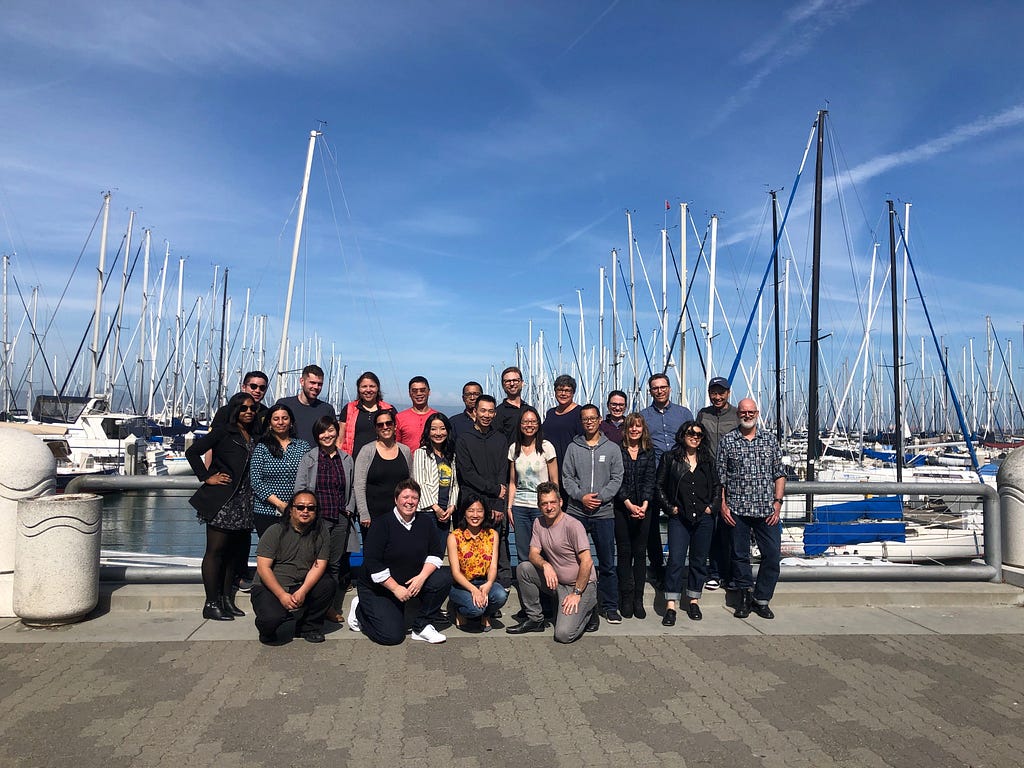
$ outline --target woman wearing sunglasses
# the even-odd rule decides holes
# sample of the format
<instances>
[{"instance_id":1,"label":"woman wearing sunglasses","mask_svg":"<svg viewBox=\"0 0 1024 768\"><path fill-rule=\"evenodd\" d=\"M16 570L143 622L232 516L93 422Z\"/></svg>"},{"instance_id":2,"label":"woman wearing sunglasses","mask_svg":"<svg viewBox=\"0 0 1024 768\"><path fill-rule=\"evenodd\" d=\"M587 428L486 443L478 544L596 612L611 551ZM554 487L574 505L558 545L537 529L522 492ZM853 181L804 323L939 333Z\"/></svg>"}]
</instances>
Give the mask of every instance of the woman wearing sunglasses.
<instances>
[{"instance_id":1,"label":"woman wearing sunglasses","mask_svg":"<svg viewBox=\"0 0 1024 768\"><path fill-rule=\"evenodd\" d=\"M662 622L663 626L674 626L676 619L676 609L682 593L684 570L686 575L687 614L691 620L700 621L703 615L698 604L707 575L707 561L713 529L712 502L720 490L716 467L706 442L703 426L691 419L684 422L676 432L674 447L662 457L658 470L657 491L662 510L668 515L668 535L669 555L665 586L666 610ZM690 567L684 568L688 553Z\"/></svg>"},{"instance_id":2,"label":"woman wearing sunglasses","mask_svg":"<svg viewBox=\"0 0 1024 768\"><path fill-rule=\"evenodd\" d=\"M193 472L204 483L189 501L206 527L206 547L202 562L202 576L206 600L203 610L204 619L229 620L245 614L235 605L231 589L236 563L243 562L248 558L253 520L253 495L250 483L249 465L253 448L252 428L258 407L250 393L238 393L228 401L228 421L195 440L185 453ZM208 468L203 458L208 450L212 453Z\"/></svg>"},{"instance_id":3,"label":"woman wearing sunglasses","mask_svg":"<svg viewBox=\"0 0 1024 768\"><path fill-rule=\"evenodd\" d=\"M373 420L376 436L375 441L364 446L356 457L353 481L356 507L360 523L365 531L373 520L392 511L394 507L394 489L399 482L410 477L413 463L411 452L407 446L398 442L396 436L396 413L392 408L376 411Z\"/></svg>"}]
</instances>

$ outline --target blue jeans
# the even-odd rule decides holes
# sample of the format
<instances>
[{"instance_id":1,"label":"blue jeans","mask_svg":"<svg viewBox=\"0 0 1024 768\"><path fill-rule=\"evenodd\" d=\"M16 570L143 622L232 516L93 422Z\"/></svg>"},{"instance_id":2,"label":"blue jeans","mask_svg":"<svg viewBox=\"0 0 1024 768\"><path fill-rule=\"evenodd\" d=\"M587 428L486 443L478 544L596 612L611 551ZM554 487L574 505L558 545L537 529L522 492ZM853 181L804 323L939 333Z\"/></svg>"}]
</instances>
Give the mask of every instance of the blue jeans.
<instances>
[{"instance_id":1,"label":"blue jeans","mask_svg":"<svg viewBox=\"0 0 1024 768\"><path fill-rule=\"evenodd\" d=\"M600 519L572 514L574 518L580 521L591 538L597 555L598 593L598 601L602 611L618 610L618 584L615 566L615 518Z\"/></svg>"},{"instance_id":2,"label":"blue jeans","mask_svg":"<svg viewBox=\"0 0 1024 768\"><path fill-rule=\"evenodd\" d=\"M688 553L689 563L686 581L686 596L691 599L700 599L707 576L707 559L714 527L714 519L712 514L700 514L692 527L683 522L681 515L668 516L667 529L669 553L665 582L665 600L679 601L682 590L684 569Z\"/></svg>"},{"instance_id":3,"label":"blue jeans","mask_svg":"<svg viewBox=\"0 0 1024 768\"><path fill-rule=\"evenodd\" d=\"M772 599L780 574L781 546L781 523L768 526L766 517L755 517L734 515L736 524L732 531L732 554L736 588L742 590L749 590L753 587L753 600L760 604L766 604ZM751 563L750 539L752 533L760 550L761 558L756 584L753 578Z\"/></svg>"},{"instance_id":4,"label":"blue jeans","mask_svg":"<svg viewBox=\"0 0 1024 768\"><path fill-rule=\"evenodd\" d=\"M513 505L512 510L512 516L514 527L515 546L517 557L517 563L528 562L530 543L532 535L533 522L541 516L540 510L536 507Z\"/></svg>"},{"instance_id":5,"label":"blue jeans","mask_svg":"<svg viewBox=\"0 0 1024 768\"><path fill-rule=\"evenodd\" d=\"M449 594L449 603L457 608L458 613L467 618L478 618L486 614L489 617L494 615L506 602L508 598L508 591L495 581L488 593L488 604L486 608L479 608L473 602L471 594L466 590L454 583ZM478 587L485 583L486 578L480 577L469 580L473 585Z\"/></svg>"}]
</instances>

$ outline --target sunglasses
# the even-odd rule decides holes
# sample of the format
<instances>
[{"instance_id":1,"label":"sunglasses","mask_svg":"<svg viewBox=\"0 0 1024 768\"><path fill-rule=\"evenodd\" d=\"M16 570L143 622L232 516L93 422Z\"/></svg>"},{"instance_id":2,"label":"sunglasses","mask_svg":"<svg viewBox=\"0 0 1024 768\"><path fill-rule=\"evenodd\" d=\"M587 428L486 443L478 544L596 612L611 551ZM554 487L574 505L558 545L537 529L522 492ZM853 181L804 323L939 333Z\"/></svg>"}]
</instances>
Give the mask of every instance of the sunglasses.
<instances>
[{"instance_id":1,"label":"sunglasses","mask_svg":"<svg viewBox=\"0 0 1024 768\"><path fill-rule=\"evenodd\" d=\"M267 388L267 384L253 384L251 383L246 386L250 389L261 391L265 391Z\"/></svg>"},{"instance_id":2,"label":"sunglasses","mask_svg":"<svg viewBox=\"0 0 1024 768\"><path fill-rule=\"evenodd\" d=\"M293 509L301 511L316 511L317 507L315 504L293 504Z\"/></svg>"},{"instance_id":3,"label":"sunglasses","mask_svg":"<svg viewBox=\"0 0 1024 768\"><path fill-rule=\"evenodd\" d=\"M377 429L388 428L394 427L395 423L394 421L388 421L384 422L379 422L375 425Z\"/></svg>"},{"instance_id":4,"label":"sunglasses","mask_svg":"<svg viewBox=\"0 0 1024 768\"><path fill-rule=\"evenodd\" d=\"M690 430L686 430L685 435L689 437L695 437L699 439L703 438L704 434L702 431Z\"/></svg>"},{"instance_id":5,"label":"sunglasses","mask_svg":"<svg viewBox=\"0 0 1024 768\"><path fill-rule=\"evenodd\" d=\"M240 412L258 412L258 406L254 404L255 405L241 405L239 409Z\"/></svg>"}]
</instances>

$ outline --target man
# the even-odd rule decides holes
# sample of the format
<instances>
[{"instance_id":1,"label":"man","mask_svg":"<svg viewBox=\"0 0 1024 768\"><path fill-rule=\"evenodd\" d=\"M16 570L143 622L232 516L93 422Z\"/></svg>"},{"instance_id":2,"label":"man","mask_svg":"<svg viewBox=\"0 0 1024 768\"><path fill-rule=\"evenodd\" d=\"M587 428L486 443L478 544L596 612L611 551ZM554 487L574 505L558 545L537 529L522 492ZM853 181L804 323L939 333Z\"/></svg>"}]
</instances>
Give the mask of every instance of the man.
<instances>
[{"instance_id":1,"label":"man","mask_svg":"<svg viewBox=\"0 0 1024 768\"><path fill-rule=\"evenodd\" d=\"M721 437L718 448L717 467L722 488L721 519L731 528L732 554L736 584L741 596L733 615L738 618L746 618L752 610L764 619L774 619L774 614L769 606L779 577L781 553L781 530L779 524L786 479L780 447L771 432L759 430L757 425L758 411L756 403L750 398L739 400L737 411L739 428ZM750 538L752 532L762 555L756 584L753 579L750 558Z\"/></svg>"},{"instance_id":2,"label":"man","mask_svg":"<svg viewBox=\"0 0 1024 768\"><path fill-rule=\"evenodd\" d=\"M555 620L554 640L561 643L572 643L586 631L596 630L591 621L597 602L595 577L587 534L581 523L562 511L560 490L555 483L545 482L537 486L538 505L542 516L535 521L532 532L529 561L520 563L517 569L517 577L527 618L521 624L505 629L510 635L544 631L545 625L540 599L541 592L557 596L558 603Z\"/></svg>"},{"instance_id":3,"label":"man","mask_svg":"<svg viewBox=\"0 0 1024 768\"><path fill-rule=\"evenodd\" d=\"M611 441L617 445L621 445L623 436L623 428L627 404L627 395L621 390L614 390L609 393L607 400L607 415L600 425L602 433Z\"/></svg>"},{"instance_id":4,"label":"man","mask_svg":"<svg viewBox=\"0 0 1024 768\"><path fill-rule=\"evenodd\" d=\"M479 496L491 513L495 528L499 531L498 582L507 590L511 585L512 575L508 542L508 530L505 514L507 508L509 472L507 454L508 447L505 436L493 426L496 410L495 397L482 393L476 401L474 429L459 434L456 444L457 467L460 495L467 499L471 493Z\"/></svg>"},{"instance_id":5,"label":"man","mask_svg":"<svg viewBox=\"0 0 1024 768\"><path fill-rule=\"evenodd\" d=\"M251 596L260 643L276 644L278 628L294 615L297 619L296 634L313 643L324 643L323 620L335 592L335 583L326 572L331 538L322 527L317 512L316 497L310 492L298 492L287 507L288 516L270 527L260 540L257 549L257 572Z\"/></svg>"},{"instance_id":6,"label":"man","mask_svg":"<svg viewBox=\"0 0 1024 768\"><path fill-rule=\"evenodd\" d=\"M566 450L575 437L582 434L579 405L574 401L577 385L575 380L571 375L561 374L554 380L554 392L557 405L547 411L542 427L544 436L554 447L561 479L562 466Z\"/></svg>"},{"instance_id":7,"label":"man","mask_svg":"<svg viewBox=\"0 0 1024 768\"><path fill-rule=\"evenodd\" d=\"M396 419L396 438L413 452L420 448L422 434L427 418L437 411L429 406L430 389L428 380L422 376L414 376L409 382L408 389L411 407L398 413Z\"/></svg>"},{"instance_id":8,"label":"man","mask_svg":"<svg viewBox=\"0 0 1024 768\"><path fill-rule=\"evenodd\" d=\"M507 441L511 443L515 436L522 409L530 405L523 401L521 395L523 384L522 371L514 365L503 369L501 376L501 383L506 396L502 402L498 404L495 427L506 436Z\"/></svg>"},{"instance_id":9,"label":"man","mask_svg":"<svg viewBox=\"0 0 1024 768\"><path fill-rule=\"evenodd\" d=\"M656 457L659 462L663 454L673 448L676 432L683 423L693 418L692 413L688 408L671 402L671 384L666 374L660 373L651 376L648 381L649 392L652 398L652 404L640 412L648 426ZM665 570L664 563L664 552L659 521L659 509L656 499L648 507L653 519L649 528L648 556L655 585L663 583Z\"/></svg>"},{"instance_id":10,"label":"man","mask_svg":"<svg viewBox=\"0 0 1024 768\"><path fill-rule=\"evenodd\" d=\"M329 416L336 419L336 414L333 406L325 401L318 399L324 384L324 373L321 367L314 363L303 367L300 379L300 391L297 396L279 398L277 403L287 405L292 412L297 437L312 445L316 445L316 440L313 434L313 426L322 416Z\"/></svg>"},{"instance_id":11,"label":"man","mask_svg":"<svg viewBox=\"0 0 1024 768\"><path fill-rule=\"evenodd\" d=\"M251 396L257 408L252 428L252 435L257 436L261 435L265 428L264 422L266 413L269 409L262 402L268 387L268 377L263 371L248 371L243 377L241 391ZM210 428L227 425L230 413L230 408L226 404L217 410L211 422Z\"/></svg>"},{"instance_id":12,"label":"man","mask_svg":"<svg viewBox=\"0 0 1024 768\"><path fill-rule=\"evenodd\" d=\"M475 409L477 400L483 392L481 384L475 381L470 381L465 383L462 389L462 398L465 410L451 417L450 422L455 438L459 434L473 429L475 422Z\"/></svg>"},{"instance_id":13,"label":"man","mask_svg":"<svg viewBox=\"0 0 1024 768\"><path fill-rule=\"evenodd\" d=\"M696 419L704 428L704 442L710 450L713 458L717 458L718 445L722 436L735 429L739 423L735 408L729 404L730 384L726 378L716 377L709 380L708 393L711 405L699 410ZM723 580L730 589L731 567L731 529L720 521L720 499L716 499L712 509L715 525L712 540L706 589L711 590L718 589Z\"/></svg>"},{"instance_id":14,"label":"man","mask_svg":"<svg viewBox=\"0 0 1024 768\"><path fill-rule=\"evenodd\" d=\"M614 498L622 483L624 472L621 448L609 440L600 430L600 411L596 405L588 404L581 408L582 436L577 436L566 451L563 474L563 488L568 497L568 513L580 522L593 539L598 559L598 592L600 603L600 612L610 624L619 624L623 620L618 610L618 595L617 576L614 565L615 541Z\"/></svg>"}]
</instances>

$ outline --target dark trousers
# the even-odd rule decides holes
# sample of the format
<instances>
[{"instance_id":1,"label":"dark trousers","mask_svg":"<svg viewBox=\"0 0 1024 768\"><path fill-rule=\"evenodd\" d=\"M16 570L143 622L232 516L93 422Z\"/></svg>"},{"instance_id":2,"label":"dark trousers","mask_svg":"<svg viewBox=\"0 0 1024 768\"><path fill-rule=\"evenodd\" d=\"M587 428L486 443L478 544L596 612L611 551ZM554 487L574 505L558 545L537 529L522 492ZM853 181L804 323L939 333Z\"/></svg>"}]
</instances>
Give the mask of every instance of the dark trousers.
<instances>
[{"instance_id":1,"label":"dark trousers","mask_svg":"<svg viewBox=\"0 0 1024 768\"><path fill-rule=\"evenodd\" d=\"M731 553L732 549L732 535L731 528L720 517L720 500L712 506L714 525L709 556L708 578L718 580L724 587L731 587L733 578Z\"/></svg>"},{"instance_id":2,"label":"dark trousers","mask_svg":"<svg viewBox=\"0 0 1024 768\"><path fill-rule=\"evenodd\" d=\"M254 514L254 525L257 534L257 538L261 538L269 527L282 519L280 516L276 515Z\"/></svg>"},{"instance_id":3,"label":"dark trousers","mask_svg":"<svg viewBox=\"0 0 1024 768\"><path fill-rule=\"evenodd\" d=\"M324 617L334 595L336 586L332 578L325 573L310 590L302 606L295 611L286 610L272 591L260 584L254 585L250 595L251 602L255 616L255 624L261 635L274 635L280 626L291 618L296 620L296 635L301 635L306 632L322 632ZM288 588L290 594L298 590L301 583Z\"/></svg>"},{"instance_id":4,"label":"dark trousers","mask_svg":"<svg viewBox=\"0 0 1024 768\"><path fill-rule=\"evenodd\" d=\"M625 508L617 504L615 510L616 565L620 605L629 606L642 601L646 574L646 550L651 524L651 514L649 510L642 520L633 518Z\"/></svg>"},{"instance_id":5,"label":"dark trousers","mask_svg":"<svg viewBox=\"0 0 1024 768\"><path fill-rule=\"evenodd\" d=\"M648 515L651 519L648 535L647 548L647 555L654 577L659 581L663 579L665 570L663 545L661 536L660 519L660 508L656 500L652 500L648 508Z\"/></svg>"},{"instance_id":6,"label":"dark trousers","mask_svg":"<svg viewBox=\"0 0 1024 768\"><path fill-rule=\"evenodd\" d=\"M499 532L498 562L497 583L507 590L511 587L513 574L511 564L509 541L509 529L506 511L500 523L495 523L494 528Z\"/></svg>"},{"instance_id":7,"label":"dark trousers","mask_svg":"<svg viewBox=\"0 0 1024 768\"><path fill-rule=\"evenodd\" d=\"M713 531L714 519L712 514L700 514L693 525L687 525L683 520L681 515L670 516L667 523L669 550L669 558L666 571L665 588L665 596L667 600L679 601L681 595L685 572L686 576L686 597L693 599L700 598L707 575L707 558ZM686 568L687 556L690 564Z\"/></svg>"},{"instance_id":8,"label":"dark trousers","mask_svg":"<svg viewBox=\"0 0 1024 768\"><path fill-rule=\"evenodd\" d=\"M766 604L772 599L780 573L781 549L781 524L768 525L766 518L734 515L736 525L732 529L732 551L736 588L742 590L749 590L753 587L753 598L756 603ZM750 537L752 533L761 553L758 576L755 583L752 575Z\"/></svg>"},{"instance_id":9,"label":"dark trousers","mask_svg":"<svg viewBox=\"0 0 1024 768\"><path fill-rule=\"evenodd\" d=\"M405 603L399 600L388 589L368 581L368 577L364 576L357 582L358 602L356 614L362 632L373 641L382 645L398 645L405 639ZM420 602L419 609L412 623L412 630L418 632L431 623L431 617L439 612L451 589L452 579L449 570L443 568L434 571L427 579L418 596Z\"/></svg>"},{"instance_id":10,"label":"dark trousers","mask_svg":"<svg viewBox=\"0 0 1024 768\"><path fill-rule=\"evenodd\" d=\"M332 578L336 585L336 592L331 601L330 608L336 613L340 613L345 592L345 586L350 580L350 560L347 546L350 528L354 524L348 517L342 517L337 520L325 520L324 524L327 528L330 538L330 550L328 559L327 572Z\"/></svg>"},{"instance_id":11,"label":"dark trousers","mask_svg":"<svg viewBox=\"0 0 1024 768\"><path fill-rule=\"evenodd\" d=\"M618 580L615 569L615 518L595 519L591 517L573 514L572 516L581 523L592 539L597 556L598 600L602 611L618 610Z\"/></svg>"}]
</instances>

